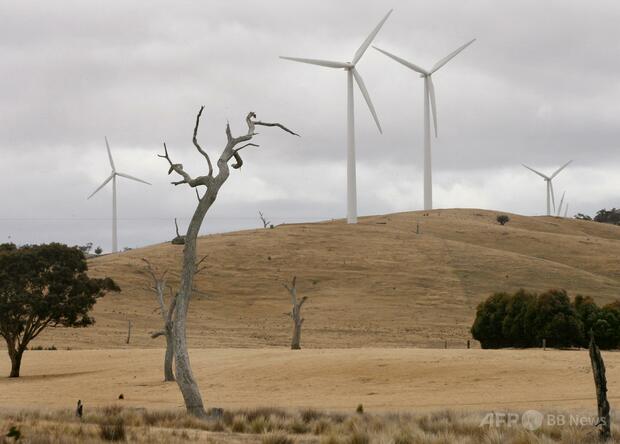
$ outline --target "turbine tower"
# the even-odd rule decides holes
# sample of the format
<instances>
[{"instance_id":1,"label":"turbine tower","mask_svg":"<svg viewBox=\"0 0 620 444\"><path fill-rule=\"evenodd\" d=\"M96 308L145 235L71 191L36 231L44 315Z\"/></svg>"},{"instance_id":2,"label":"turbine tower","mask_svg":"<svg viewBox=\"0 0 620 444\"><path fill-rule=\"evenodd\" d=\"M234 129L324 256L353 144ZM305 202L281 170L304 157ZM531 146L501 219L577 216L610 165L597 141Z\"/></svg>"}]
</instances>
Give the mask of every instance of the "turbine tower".
<instances>
[{"instance_id":1,"label":"turbine tower","mask_svg":"<svg viewBox=\"0 0 620 444\"><path fill-rule=\"evenodd\" d=\"M551 176L547 176L540 172L522 163L523 166L538 175L542 177L546 182L547 204L547 216L551 216L551 202L553 205L553 210L555 213L555 199L552 181L562 170L572 162L571 160L556 170Z\"/></svg>"},{"instance_id":2,"label":"turbine tower","mask_svg":"<svg viewBox=\"0 0 620 444\"><path fill-rule=\"evenodd\" d=\"M374 46L372 47L375 49L405 66L420 74L420 77L424 79L424 210L429 210L433 209L432 196L432 173L431 150L431 139L430 112L432 112L435 137L438 135L435 90L432 79L432 75L477 39L473 39L437 62L430 70L426 70L416 65L393 54Z\"/></svg>"},{"instance_id":3,"label":"turbine tower","mask_svg":"<svg viewBox=\"0 0 620 444\"><path fill-rule=\"evenodd\" d=\"M343 62L314 59L279 56L283 59L331 68L344 69L347 74L347 222L351 224L357 223L357 203L356 180L355 141L353 81L357 84L365 100L380 133L383 133L378 118L362 77L356 69L356 65L359 61L393 10L390 10L373 30L354 54L353 59L349 62Z\"/></svg>"},{"instance_id":4,"label":"turbine tower","mask_svg":"<svg viewBox=\"0 0 620 444\"><path fill-rule=\"evenodd\" d=\"M125 173L117 172L115 166L111 153L108 141L106 136L105 141L110 164L112 170L110 176L90 195L86 198L89 199L105 186L111 179L112 181L113 196L112 197L112 249L113 253L118 252L117 231L117 176L122 177L149 185L151 185L150 183Z\"/></svg>"}]
</instances>

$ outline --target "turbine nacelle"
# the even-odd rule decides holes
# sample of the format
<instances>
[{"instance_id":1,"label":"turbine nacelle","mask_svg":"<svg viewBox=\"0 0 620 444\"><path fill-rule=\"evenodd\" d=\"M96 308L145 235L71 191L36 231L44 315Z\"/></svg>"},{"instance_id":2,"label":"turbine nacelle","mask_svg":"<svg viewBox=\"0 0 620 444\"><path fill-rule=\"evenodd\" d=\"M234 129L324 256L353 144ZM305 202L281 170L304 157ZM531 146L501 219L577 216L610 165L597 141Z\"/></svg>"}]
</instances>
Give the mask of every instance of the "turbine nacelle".
<instances>
[{"instance_id":1,"label":"turbine nacelle","mask_svg":"<svg viewBox=\"0 0 620 444\"><path fill-rule=\"evenodd\" d=\"M547 186L547 215L550 216L551 214L551 203L552 203L554 213L556 210L555 199L555 195L553 187L553 179L565 168L572 162L572 159L559 168L550 176L548 176L524 164L522 164L524 167L538 175L546 182Z\"/></svg>"},{"instance_id":2,"label":"turbine nacelle","mask_svg":"<svg viewBox=\"0 0 620 444\"><path fill-rule=\"evenodd\" d=\"M112 170L111 173L95 191L89 195L87 199L91 198L111 181L113 185L112 213L112 250L115 254L118 250L117 233L117 217L116 180L117 176L126 178L135 181L149 185L152 185L148 182L125 173L119 172L116 169L111 152L108 141L106 136L105 141L110 165Z\"/></svg>"},{"instance_id":3,"label":"turbine nacelle","mask_svg":"<svg viewBox=\"0 0 620 444\"><path fill-rule=\"evenodd\" d=\"M356 68L357 64L368 48L385 22L393 11L392 8L373 30L358 49L354 55L352 60L348 62L342 62L327 60L280 56L281 59L331 68L342 69L352 74L366 102L372 116L380 133L382 134L382 129L378 118L370 97L363 80Z\"/></svg>"}]
</instances>

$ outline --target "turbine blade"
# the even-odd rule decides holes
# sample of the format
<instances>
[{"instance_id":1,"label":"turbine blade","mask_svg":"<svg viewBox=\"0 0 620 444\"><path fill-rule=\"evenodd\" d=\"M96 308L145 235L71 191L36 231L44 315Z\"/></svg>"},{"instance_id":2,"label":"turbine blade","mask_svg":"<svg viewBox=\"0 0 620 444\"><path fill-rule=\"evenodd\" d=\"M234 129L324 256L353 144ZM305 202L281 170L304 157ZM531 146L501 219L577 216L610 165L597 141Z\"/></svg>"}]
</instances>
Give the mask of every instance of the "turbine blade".
<instances>
[{"instance_id":1,"label":"turbine blade","mask_svg":"<svg viewBox=\"0 0 620 444\"><path fill-rule=\"evenodd\" d=\"M123 173L115 173L119 176L139 182L149 185L151 185L152 184L148 182L130 175Z\"/></svg>"},{"instance_id":2,"label":"turbine blade","mask_svg":"<svg viewBox=\"0 0 620 444\"><path fill-rule=\"evenodd\" d=\"M555 195L553 185L551 180L548 181L549 185L551 194L552 203L554 213L556 210L555 199Z\"/></svg>"},{"instance_id":3,"label":"turbine blade","mask_svg":"<svg viewBox=\"0 0 620 444\"><path fill-rule=\"evenodd\" d=\"M380 133L382 134L382 129L374 107L370 97L363 80L361 76L355 68L352 68L352 73L366 102Z\"/></svg>"},{"instance_id":4,"label":"turbine blade","mask_svg":"<svg viewBox=\"0 0 620 444\"><path fill-rule=\"evenodd\" d=\"M566 192L564 191L561 198L559 206L558 205L557 216L560 217L561 215L561 213L564 201L565 195Z\"/></svg>"},{"instance_id":5,"label":"turbine blade","mask_svg":"<svg viewBox=\"0 0 620 444\"><path fill-rule=\"evenodd\" d=\"M436 101L434 85L431 76L428 76L429 94L431 108L433 119L435 133L435 137L437 137L438 133L437 122Z\"/></svg>"},{"instance_id":6,"label":"turbine blade","mask_svg":"<svg viewBox=\"0 0 620 444\"><path fill-rule=\"evenodd\" d=\"M551 175L551 179L552 179L556 176L573 161L571 160L565 164L557 170Z\"/></svg>"},{"instance_id":7,"label":"turbine blade","mask_svg":"<svg viewBox=\"0 0 620 444\"><path fill-rule=\"evenodd\" d=\"M373 45L373 48L387 56L391 58L405 66L425 76L429 74L427 71L420 67L391 53L377 47Z\"/></svg>"},{"instance_id":8,"label":"turbine blade","mask_svg":"<svg viewBox=\"0 0 620 444\"><path fill-rule=\"evenodd\" d=\"M543 174L524 164L522 164L524 167L535 173L543 178L547 180L550 180L550 178Z\"/></svg>"},{"instance_id":9,"label":"turbine blade","mask_svg":"<svg viewBox=\"0 0 620 444\"><path fill-rule=\"evenodd\" d=\"M115 171L115 167L114 162L112 157L111 152L107 138L108 137L105 137L105 141L110 164L113 172Z\"/></svg>"},{"instance_id":10,"label":"turbine blade","mask_svg":"<svg viewBox=\"0 0 620 444\"><path fill-rule=\"evenodd\" d=\"M370 34L364 41L355 54L353 58L352 63L354 65L359 61L378 33L385 22L393 11L393 9L392 8L373 30Z\"/></svg>"},{"instance_id":11,"label":"turbine blade","mask_svg":"<svg viewBox=\"0 0 620 444\"><path fill-rule=\"evenodd\" d=\"M331 61L316 59L300 58L292 57L280 56L281 59L289 60L298 62L327 67L334 68L349 68L350 64L342 62Z\"/></svg>"},{"instance_id":12,"label":"turbine blade","mask_svg":"<svg viewBox=\"0 0 620 444\"><path fill-rule=\"evenodd\" d=\"M440 60L431 68L430 73L431 74L435 72L447 63L453 58L461 52L467 47L473 43L476 39L473 39L464 45L460 47L442 59Z\"/></svg>"},{"instance_id":13,"label":"turbine blade","mask_svg":"<svg viewBox=\"0 0 620 444\"><path fill-rule=\"evenodd\" d=\"M114 177L115 173L113 172L96 190L87 197L87 199L89 199L93 196L99 191Z\"/></svg>"}]
</instances>

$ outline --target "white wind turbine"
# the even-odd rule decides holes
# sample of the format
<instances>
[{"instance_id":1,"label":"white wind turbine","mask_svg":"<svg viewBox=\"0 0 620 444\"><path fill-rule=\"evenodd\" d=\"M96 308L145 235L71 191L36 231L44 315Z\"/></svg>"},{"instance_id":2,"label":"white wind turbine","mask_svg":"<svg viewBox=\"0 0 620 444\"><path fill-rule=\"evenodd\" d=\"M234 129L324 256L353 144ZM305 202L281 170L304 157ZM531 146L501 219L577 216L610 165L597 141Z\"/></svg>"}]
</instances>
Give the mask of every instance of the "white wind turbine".
<instances>
[{"instance_id":1,"label":"white wind turbine","mask_svg":"<svg viewBox=\"0 0 620 444\"><path fill-rule=\"evenodd\" d=\"M342 62L303 58L281 56L280 58L288 60L322 66L330 68L343 69L347 72L347 219L348 223L357 223L357 203L356 180L355 143L353 80L356 82L366 102L380 133L383 133L378 118L363 80L356 68L357 64L393 10L390 10L374 29L355 53L351 62Z\"/></svg>"},{"instance_id":2,"label":"white wind turbine","mask_svg":"<svg viewBox=\"0 0 620 444\"><path fill-rule=\"evenodd\" d=\"M113 193L112 202L112 249L114 253L118 252L117 231L117 183L116 177L119 176L149 185L151 185L150 183L130 175L116 171L115 165L111 153L108 141L106 136L105 141L110 164L112 170L110 176L86 199L89 199L93 196L109 182L112 180Z\"/></svg>"},{"instance_id":3,"label":"white wind turbine","mask_svg":"<svg viewBox=\"0 0 620 444\"><path fill-rule=\"evenodd\" d=\"M540 172L524 164L521 164L526 168L540 176L546 181L547 203L547 216L551 216L551 202L553 205L553 210L555 213L555 199L552 181L562 170L572 162L571 160L556 170L551 176L547 176Z\"/></svg>"},{"instance_id":4,"label":"white wind turbine","mask_svg":"<svg viewBox=\"0 0 620 444\"><path fill-rule=\"evenodd\" d=\"M564 202L566 192L564 191L561 198L557 211L556 215L557 217L561 217L561 214Z\"/></svg>"},{"instance_id":5,"label":"white wind turbine","mask_svg":"<svg viewBox=\"0 0 620 444\"><path fill-rule=\"evenodd\" d=\"M433 208L432 197L432 175L430 121L429 104L432 113L435 133L436 138L438 134L437 129L437 117L435 91L432 79L432 75L477 39L473 39L437 62L430 70L426 70L393 54L374 46L373 48L409 68L419 73L420 77L424 79L424 210L430 210Z\"/></svg>"}]
</instances>

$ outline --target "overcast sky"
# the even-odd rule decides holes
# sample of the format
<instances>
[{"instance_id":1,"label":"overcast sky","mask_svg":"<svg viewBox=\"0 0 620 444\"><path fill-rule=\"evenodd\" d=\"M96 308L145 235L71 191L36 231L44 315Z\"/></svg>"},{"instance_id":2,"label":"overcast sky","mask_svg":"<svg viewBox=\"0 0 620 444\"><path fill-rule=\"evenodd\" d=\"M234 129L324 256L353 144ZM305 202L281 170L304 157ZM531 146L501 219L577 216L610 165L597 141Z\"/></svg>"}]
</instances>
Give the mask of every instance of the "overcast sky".
<instances>
[{"instance_id":1,"label":"overcast sky","mask_svg":"<svg viewBox=\"0 0 620 444\"><path fill-rule=\"evenodd\" d=\"M196 111L206 105L198 138L215 158L225 143L225 123L229 119L234 133L245 131L243 117L252 110L264 121L280 121L302 135L300 139L270 128L264 128L254 140L262 146L245 152L243 169L233 171L203 225L203 233L258 227L260 209L275 223L343 218L345 214L346 180L345 170L346 74L342 71L279 60L281 55L348 61L390 7L395 10L375 40L375 44L426 68L473 37L478 40L434 75L438 107L439 139L433 139L434 207L474 207L537 215L545 212L545 183L519 164L526 163L548 174L570 159L575 161L554 181L558 198L565 190L570 214L620 206L620 5L618 1L372 1L203 1L183 2L0 1L0 133L1 239L22 243L60 241L75 245L89 242L111 249L111 186L89 200L85 199L110 173L103 136L108 136L118 170L153 182L153 187L119 179L119 245L135 247L171 239L175 216L184 228L196 205L193 189L170 186L166 162L156 156L165 140L174 159L193 175L206 174L205 160L192 148L191 137ZM422 205L423 81L417 75L370 48L358 64L385 132L380 136L359 91L355 90L359 214L366 215L420 209Z\"/></svg>"}]
</instances>

